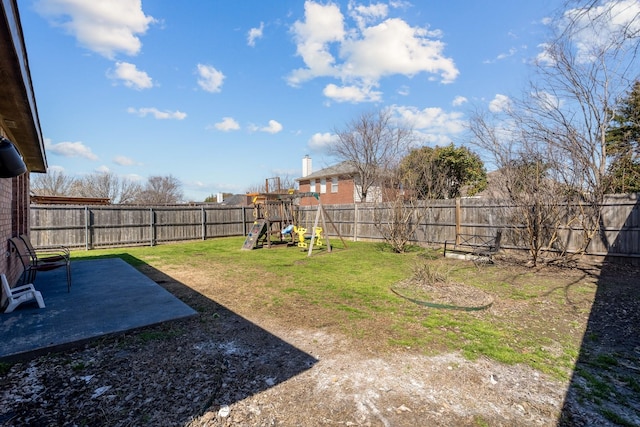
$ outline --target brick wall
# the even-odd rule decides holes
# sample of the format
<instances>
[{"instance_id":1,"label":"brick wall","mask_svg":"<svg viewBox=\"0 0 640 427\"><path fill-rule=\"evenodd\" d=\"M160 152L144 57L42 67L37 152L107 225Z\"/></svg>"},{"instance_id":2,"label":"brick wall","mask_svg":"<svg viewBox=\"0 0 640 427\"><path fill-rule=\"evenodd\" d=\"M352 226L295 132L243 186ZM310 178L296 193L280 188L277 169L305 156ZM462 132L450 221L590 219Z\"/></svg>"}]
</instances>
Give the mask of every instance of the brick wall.
<instances>
[{"instance_id":1,"label":"brick wall","mask_svg":"<svg viewBox=\"0 0 640 427\"><path fill-rule=\"evenodd\" d=\"M12 220L11 216L12 210L12 186L11 179L0 179L0 237L2 244L2 249L0 253L2 257L2 262L0 262L0 273L4 273L7 274L8 268L8 260L5 255L8 249L8 245L7 240L11 237L12 229ZM6 276L11 279L9 275Z\"/></svg>"},{"instance_id":2,"label":"brick wall","mask_svg":"<svg viewBox=\"0 0 640 427\"><path fill-rule=\"evenodd\" d=\"M29 229L29 178L27 173L15 178L0 178L0 241L2 245L0 252L2 259L0 263L0 273L4 273L11 285L15 284L22 272L22 268L18 260L12 256L7 256L9 252L9 246L8 239L21 234L27 234Z\"/></svg>"},{"instance_id":3,"label":"brick wall","mask_svg":"<svg viewBox=\"0 0 640 427\"><path fill-rule=\"evenodd\" d=\"M315 192L319 193L321 202L326 205L335 204L350 204L354 203L354 181L350 178L342 178L338 180L338 191L334 193L332 190L332 185L331 178L328 178L326 182L326 187L324 192L321 192L320 179L316 180ZM301 180L299 183L299 192L310 192L310 180ZM300 206L308 206L317 204L313 198L303 198L300 202Z\"/></svg>"}]
</instances>

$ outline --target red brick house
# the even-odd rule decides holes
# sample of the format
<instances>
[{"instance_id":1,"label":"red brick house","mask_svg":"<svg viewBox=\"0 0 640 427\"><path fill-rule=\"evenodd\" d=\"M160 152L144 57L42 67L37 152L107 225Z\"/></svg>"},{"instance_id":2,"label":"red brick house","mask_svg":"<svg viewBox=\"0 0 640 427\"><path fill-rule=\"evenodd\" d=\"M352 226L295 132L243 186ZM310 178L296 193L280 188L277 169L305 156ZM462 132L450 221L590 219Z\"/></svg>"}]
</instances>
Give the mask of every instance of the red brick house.
<instances>
[{"instance_id":1,"label":"red brick house","mask_svg":"<svg viewBox=\"0 0 640 427\"><path fill-rule=\"evenodd\" d=\"M4 0L2 4L2 13L0 13L0 135L13 143L20 153L29 172L42 172L46 172L47 163L30 73L26 49L16 0ZM9 249L8 239L17 235L29 233L29 208L30 204L29 189L29 173L27 172L15 177L0 178L0 243L4 248L3 254ZM0 265L0 272L5 274L10 284L15 284L20 272L16 258L3 256Z\"/></svg>"},{"instance_id":2,"label":"red brick house","mask_svg":"<svg viewBox=\"0 0 640 427\"><path fill-rule=\"evenodd\" d=\"M320 170L316 172L311 172L311 160L308 156L303 159L303 177L296 179L299 184L299 192L314 192L319 194L320 200L323 204L351 204L361 202L358 189L356 170L346 161L340 163ZM381 195L378 187L371 187L368 191L366 202L380 201ZM315 204L316 202L310 198L303 198L300 202L302 206Z\"/></svg>"}]
</instances>

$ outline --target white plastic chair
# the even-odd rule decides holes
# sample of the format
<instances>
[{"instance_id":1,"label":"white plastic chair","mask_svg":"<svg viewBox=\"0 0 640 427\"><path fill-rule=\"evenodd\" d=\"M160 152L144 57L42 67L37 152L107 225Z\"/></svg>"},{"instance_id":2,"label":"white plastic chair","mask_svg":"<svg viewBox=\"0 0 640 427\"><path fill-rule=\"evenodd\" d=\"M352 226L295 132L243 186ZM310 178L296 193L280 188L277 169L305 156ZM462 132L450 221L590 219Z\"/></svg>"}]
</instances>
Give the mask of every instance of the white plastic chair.
<instances>
[{"instance_id":1,"label":"white plastic chair","mask_svg":"<svg viewBox=\"0 0 640 427\"><path fill-rule=\"evenodd\" d=\"M40 291L35 290L33 284L30 284L19 286L12 288L9 285L5 274L1 274L2 289L8 302L6 309L3 311L6 313L10 313L21 304L29 301L36 300L38 304L39 308L46 308Z\"/></svg>"}]
</instances>

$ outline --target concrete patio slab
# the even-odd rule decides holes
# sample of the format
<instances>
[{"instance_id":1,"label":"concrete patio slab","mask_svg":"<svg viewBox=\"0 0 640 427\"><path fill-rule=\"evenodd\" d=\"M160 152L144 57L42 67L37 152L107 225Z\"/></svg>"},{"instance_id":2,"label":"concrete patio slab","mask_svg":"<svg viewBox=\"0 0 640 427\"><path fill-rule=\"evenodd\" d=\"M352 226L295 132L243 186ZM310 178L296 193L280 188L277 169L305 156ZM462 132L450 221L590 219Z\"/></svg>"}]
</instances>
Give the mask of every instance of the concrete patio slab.
<instances>
[{"instance_id":1,"label":"concrete patio slab","mask_svg":"<svg viewBox=\"0 0 640 427\"><path fill-rule=\"evenodd\" d=\"M72 292L67 292L65 272L63 268L38 274L34 284L36 289L41 291L47 308L39 309L36 303L24 303L13 312L0 314L0 359L8 360L46 352L58 348L105 335L109 335L168 321L195 315L194 310L120 258L107 258L96 260L72 261Z\"/></svg>"}]
</instances>

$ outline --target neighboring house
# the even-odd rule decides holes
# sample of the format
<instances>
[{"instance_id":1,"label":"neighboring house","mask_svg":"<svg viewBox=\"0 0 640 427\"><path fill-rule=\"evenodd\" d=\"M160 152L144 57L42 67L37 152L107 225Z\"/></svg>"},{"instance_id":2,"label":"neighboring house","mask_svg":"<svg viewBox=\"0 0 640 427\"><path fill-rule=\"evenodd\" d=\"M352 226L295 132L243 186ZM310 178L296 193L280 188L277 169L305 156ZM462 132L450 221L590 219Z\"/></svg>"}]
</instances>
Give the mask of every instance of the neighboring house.
<instances>
[{"instance_id":1,"label":"neighboring house","mask_svg":"<svg viewBox=\"0 0 640 427\"><path fill-rule=\"evenodd\" d=\"M303 159L303 176L295 180L299 183L299 193L310 192L319 193L320 201L324 204L351 204L361 202L356 170L346 161L340 163L320 170L316 172L311 172L311 160L308 156ZM381 193L378 187L370 187L367 196L367 202L381 201ZM299 205L306 206L318 203L312 198L302 198Z\"/></svg>"},{"instance_id":2,"label":"neighboring house","mask_svg":"<svg viewBox=\"0 0 640 427\"><path fill-rule=\"evenodd\" d=\"M229 196L219 203L224 206L247 206L251 205L251 197L245 194L236 194Z\"/></svg>"},{"instance_id":3,"label":"neighboring house","mask_svg":"<svg viewBox=\"0 0 640 427\"><path fill-rule=\"evenodd\" d=\"M45 172L47 167L47 163L30 73L25 44L16 0L3 0L0 16L0 135L12 141L22 156L29 172ZM13 178L0 178L0 240L5 252L9 250L8 239L17 235L29 233L29 208L30 204L29 189L29 174L28 172ZM16 258L2 256L3 260L0 264L0 273L5 273L10 284L14 284L21 272Z\"/></svg>"}]
</instances>

